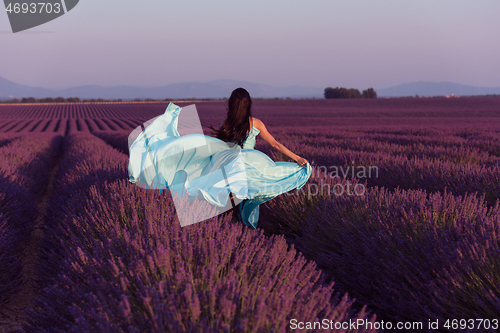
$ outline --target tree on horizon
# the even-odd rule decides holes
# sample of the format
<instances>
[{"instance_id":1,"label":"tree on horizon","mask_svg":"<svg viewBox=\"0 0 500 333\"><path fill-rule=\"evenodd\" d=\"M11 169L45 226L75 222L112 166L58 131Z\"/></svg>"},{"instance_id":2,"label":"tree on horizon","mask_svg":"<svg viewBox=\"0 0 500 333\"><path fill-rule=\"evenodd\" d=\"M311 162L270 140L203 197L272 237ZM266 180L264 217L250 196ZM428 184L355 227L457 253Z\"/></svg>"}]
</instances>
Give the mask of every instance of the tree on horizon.
<instances>
[{"instance_id":1,"label":"tree on horizon","mask_svg":"<svg viewBox=\"0 0 500 333\"><path fill-rule=\"evenodd\" d=\"M326 87L324 91L324 95L325 99L331 99L354 98L377 98L377 95L373 88L370 88L363 91L362 95L359 90L354 88L350 88L350 89L342 87L338 87L334 88L330 87Z\"/></svg>"}]
</instances>

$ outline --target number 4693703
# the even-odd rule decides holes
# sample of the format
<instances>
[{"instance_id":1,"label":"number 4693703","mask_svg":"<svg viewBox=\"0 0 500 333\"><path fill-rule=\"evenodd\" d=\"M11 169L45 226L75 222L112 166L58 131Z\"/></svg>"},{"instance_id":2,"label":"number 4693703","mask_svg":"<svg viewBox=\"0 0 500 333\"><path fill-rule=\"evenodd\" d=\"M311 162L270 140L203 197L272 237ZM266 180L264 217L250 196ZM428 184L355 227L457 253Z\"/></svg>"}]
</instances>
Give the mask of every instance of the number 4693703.
<instances>
[{"instance_id":1,"label":"number 4693703","mask_svg":"<svg viewBox=\"0 0 500 333\"><path fill-rule=\"evenodd\" d=\"M22 13L24 14L29 13L33 14L40 13L38 14L45 13L49 14L53 13L57 14L61 12L61 4L59 3L51 4L53 3L14 3L16 4L9 3L5 10L9 13L16 13L14 14Z\"/></svg>"},{"instance_id":2,"label":"number 4693703","mask_svg":"<svg viewBox=\"0 0 500 333\"><path fill-rule=\"evenodd\" d=\"M499 326L499 319L459 319L447 319L443 326L448 329L452 329L455 330L459 328L462 329L488 329L486 330L492 329L496 330Z\"/></svg>"}]
</instances>

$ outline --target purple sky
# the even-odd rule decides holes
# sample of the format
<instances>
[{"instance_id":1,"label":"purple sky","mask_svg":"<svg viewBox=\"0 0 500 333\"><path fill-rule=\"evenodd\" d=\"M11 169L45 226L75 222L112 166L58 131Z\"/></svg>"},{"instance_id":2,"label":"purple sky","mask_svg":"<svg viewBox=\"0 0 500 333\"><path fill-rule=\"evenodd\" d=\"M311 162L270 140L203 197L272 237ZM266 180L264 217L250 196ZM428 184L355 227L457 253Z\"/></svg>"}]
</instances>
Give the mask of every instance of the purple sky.
<instances>
[{"instance_id":1,"label":"purple sky","mask_svg":"<svg viewBox=\"0 0 500 333\"><path fill-rule=\"evenodd\" d=\"M49 88L64 88L85 84L154 86L191 81L204 82L220 79L231 79L279 86L298 85L322 87L331 86L346 86L364 89L368 87L383 88L397 84L418 81L444 81L488 87L500 87L500 19L500 0L469 1L457 0L384 0L370 1L300 0L204 1L198 0L140 1L114 0L98 1L82 0L72 11L55 20L25 32L12 34L5 10L0 12L0 76L18 83Z\"/></svg>"}]
</instances>

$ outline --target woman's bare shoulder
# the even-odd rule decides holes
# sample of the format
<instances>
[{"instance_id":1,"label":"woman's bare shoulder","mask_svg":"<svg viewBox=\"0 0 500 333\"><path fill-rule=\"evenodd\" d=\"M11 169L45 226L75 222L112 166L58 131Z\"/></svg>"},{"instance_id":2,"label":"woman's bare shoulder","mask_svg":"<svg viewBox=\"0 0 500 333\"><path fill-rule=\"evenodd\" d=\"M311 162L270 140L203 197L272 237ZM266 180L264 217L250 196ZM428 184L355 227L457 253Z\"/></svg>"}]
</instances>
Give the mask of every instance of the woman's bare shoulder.
<instances>
[{"instance_id":1,"label":"woman's bare shoulder","mask_svg":"<svg viewBox=\"0 0 500 333\"><path fill-rule=\"evenodd\" d=\"M262 121L259 119L254 117L254 125L257 129L261 130L264 125Z\"/></svg>"}]
</instances>

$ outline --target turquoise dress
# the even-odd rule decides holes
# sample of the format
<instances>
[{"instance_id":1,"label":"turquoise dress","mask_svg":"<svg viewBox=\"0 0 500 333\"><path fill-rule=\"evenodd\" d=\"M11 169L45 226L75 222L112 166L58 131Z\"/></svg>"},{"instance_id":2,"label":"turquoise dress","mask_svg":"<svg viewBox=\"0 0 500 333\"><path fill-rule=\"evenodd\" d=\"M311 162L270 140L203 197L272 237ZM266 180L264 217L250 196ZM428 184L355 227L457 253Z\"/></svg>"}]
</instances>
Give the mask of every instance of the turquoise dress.
<instances>
[{"instance_id":1,"label":"turquoise dress","mask_svg":"<svg viewBox=\"0 0 500 333\"><path fill-rule=\"evenodd\" d=\"M200 134L179 135L177 128L179 115L182 108L170 102L164 114L158 117L134 139L130 146L129 173L129 181L148 189L167 189L180 196L187 195L188 200L202 199L217 207L229 207L229 192L233 193L236 201L241 202L239 206L239 214L244 224L256 228L259 217L259 205L279 195L302 187L310 177L312 170L309 163L303 167L291 162L274 162L266 154L254 149L259 130L253 125L242 147L234 143L226 143L219 139ZM188 225L199 221L181 222L181 225Z\"/></svg>"}]
</instances>

